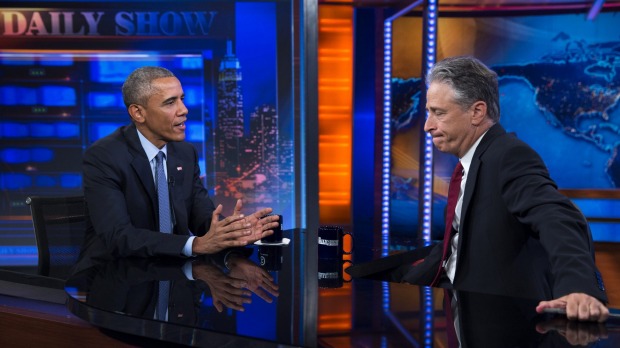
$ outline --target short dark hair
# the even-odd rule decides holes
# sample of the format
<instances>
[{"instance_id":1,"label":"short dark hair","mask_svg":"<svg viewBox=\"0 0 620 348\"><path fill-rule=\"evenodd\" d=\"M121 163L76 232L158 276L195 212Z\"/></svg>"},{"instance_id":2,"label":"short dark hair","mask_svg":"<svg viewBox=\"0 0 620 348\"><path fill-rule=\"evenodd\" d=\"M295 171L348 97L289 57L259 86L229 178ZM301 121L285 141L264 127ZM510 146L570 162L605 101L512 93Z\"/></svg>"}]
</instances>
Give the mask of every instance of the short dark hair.
<instances>
[{"instance_id":1,"label":"short dark hair","mask_svg":"<svg viewBox=\"0 0 620 348\"><path fill-rule=\"evenodd\" d=\"M152 81L160 78L175 77L175 75L169 70L165 68L152 66L144 66L146 67L141 67L133 71L126 79L122 87L122 92L124 104L127 108L133 104L146 105L151 95L153 94Z\"/></svg>"},{"instance_id":2,"label":"short dark hair","mask_svg":"<svg viewBox=\"0 0 620 348\"><path fill-rule=\"evenodd\" d=\"M487 113L492 121L496 124L500 118L499 95L497 74L476 58L468 56L459 56L447 58L435 64L425 79L428 86L433 82L438 82L447 84L451 86L455 93L455 102L463 108L467 108L477 101L484 101L487 105Z\"/></svg>"}]
</instances>

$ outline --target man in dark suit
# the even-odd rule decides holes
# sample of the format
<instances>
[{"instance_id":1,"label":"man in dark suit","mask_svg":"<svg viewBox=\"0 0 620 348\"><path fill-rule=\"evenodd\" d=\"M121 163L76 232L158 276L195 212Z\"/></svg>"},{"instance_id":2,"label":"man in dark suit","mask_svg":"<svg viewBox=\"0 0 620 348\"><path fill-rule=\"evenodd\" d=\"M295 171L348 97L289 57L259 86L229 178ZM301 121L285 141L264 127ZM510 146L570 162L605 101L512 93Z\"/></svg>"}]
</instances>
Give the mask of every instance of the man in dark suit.
<instances>
[{"instance_id":1,"label":"man in dark suit","mask_svg":"<svg viewBox=\"0 0 620 348\"><path fill-rule=\"evenodd\" d=\"M453 57L437 63L427 77L427 118L424 128L432 136L434 145L438 150L457 156L464 169L453 221L448 221L456 232L449 240L446 257L442 256L443 245L437 245L423 261L412 267L401 280L412 283L427 283L432 281L433 285L447 285L459 290L480 291L501 295L520 296L542 300L536 308L540 312L549 307L564 308L569 319L605 321L609 312L603 303L607 301L602 281L594 263L592 240L586 220L569 199L559 193L542 160L534 150L511 134L507 134L499 123L499 97L497 75L478 60L470 57Z\"/></svg>"},{"instance_id":2,"label":"man in dark suit","mask_svg":"<svg viewBox=\"0 0 620 348\"><path fill-rule=\"evenodd\" d=\"M248 216L241 214L242 203L239 199L232 215L223 219L219 219L223 206L215 207L201 181L197 152L191 144L185 142L185 123L188 110L184 103L184 93L180 82L169 70L158 67L142 67L131 73L122 87L123 97L132 123L95 142L85 153L83 161L84 181L84 190L88 214L86 238L81 259L103 256L189 256L201 254L212 254L227 248L244 246L272 233L271 229L277 225L277 215L260 219L271 212L271 208L262 209ZM171 215L172 233L159 233L158 200L155 181L155 158L160 151L164 153L164 162L168 184Z\"/></svg>"}]
</instances>

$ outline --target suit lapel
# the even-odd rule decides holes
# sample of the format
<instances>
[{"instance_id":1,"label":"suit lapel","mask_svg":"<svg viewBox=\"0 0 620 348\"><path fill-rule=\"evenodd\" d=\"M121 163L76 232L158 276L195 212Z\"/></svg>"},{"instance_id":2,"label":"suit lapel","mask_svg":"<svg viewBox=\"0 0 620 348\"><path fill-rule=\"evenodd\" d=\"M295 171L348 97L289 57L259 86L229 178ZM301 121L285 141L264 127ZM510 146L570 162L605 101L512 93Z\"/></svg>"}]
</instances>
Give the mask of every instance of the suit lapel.
<instances>
[{"instance_id":1,"label":"suit lapel","mask_svg":"<svg viewBox=\"0 0 620 348\"><path fill-rule=\"evenodd\" d=\"M460 226L465 226L467 220L469 205L476 187L478 174L482 161L481 159L485 151L486 151L496 138L506 133L502 126L498 123L489 129L487 133L486 133L476 149L467 175L465 191L463 197L463 203L461 213L461 217ZM468 233L462 229L459 232L458 251L460 256L461 250L462 241L465 235L460 232ZM457 257L457 269L460 258Z\"/></svg>"},{"instance_id":2,"label":"suit lapel","mask_svg":"<svg viewBox=\"0 0 620 348\"><path fill-rule=\"evenodd\" d=\"M168 179L170 183L169 187L170 191L171 203L173 210L173 222L175 233L182 234L187 234L186 231L176 231L177 217L187 215L182 211L180 211L185 205L183 193L184 172L190 169L183 157L179 151L179 147L173 142L169 142L167 145L167 165Z\"/></svg>"},{"instance_id":3,"label":"suit lapel","mask_svg":"<svg viewBox=\"0 0 620 348\"><path fill-rule=\"evenodd\" d=\"M153 207L157 207L157 199L155 185L153 177L152 169L140 142L135 125L132 124L124 129L124 136L128 145L129 151L133 159L132 160L131 165L134 170L144 189L148 194Z\"/></svg>"},{"instance_id":4,"label":"suit lapel","mask_svg":"<svg viewBox=\"0 0 620 348\"><path fill-rule=\"evenodd\" d=\"M505 133L505 131L500 124L496 124L492 127L491 127L479 144L475 151L467 176L466 186L463 198L463 203L461 217L461 226L465 220L466 222L468 207L474 192L477 181L478 172L482 162L481 157L495 139Z\"/></svg>"},{"instance_id":5,"label":"suit lapel","mask_svg":"<svg viewBox=\"0 0 620 348\"><path fill-rule=\"evenodd\" d=\"M189 166L183 161L182 157L178 151L178 148L174 142L169 142L167 152L168 152L167 163L168 176L174 185L182 185L184 180L184 171L189 170Z\"/></svg>"}]
</instances>

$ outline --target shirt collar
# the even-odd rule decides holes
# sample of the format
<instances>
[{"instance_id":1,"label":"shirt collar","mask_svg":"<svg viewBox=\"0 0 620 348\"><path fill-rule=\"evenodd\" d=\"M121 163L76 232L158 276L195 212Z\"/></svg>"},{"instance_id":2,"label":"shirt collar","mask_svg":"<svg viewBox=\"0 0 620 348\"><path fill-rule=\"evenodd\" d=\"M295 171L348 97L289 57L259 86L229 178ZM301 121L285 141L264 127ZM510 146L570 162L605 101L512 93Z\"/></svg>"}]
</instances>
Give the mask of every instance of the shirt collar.
<instances>
[{"instance_id":1,"label":"shirt collar","mask_svg":"<svg viewBox=\"0 0 620 348\"><path fill-rule=\"evenodd\" d=\"M161 149L159 149L154 145L138 130L137 129L138 136L141 144L147 156L147 158L150 162L156 157L159 152L159 151L163 151L166 159L167 157L167 144Z\"/></svg>"},{"instance_id":2,"label":"shirt collar","mask_svg":"<svg viewBox=\"0 0 620 348\"><path fill-rule=\"evenodd\" d=\"M488 130L482 134L466 153L463 157L459 159L464 169L465 176L468 172L473 159L473 156L477 147L481 141L488 131Z\"/></svg>"}]
</instances>

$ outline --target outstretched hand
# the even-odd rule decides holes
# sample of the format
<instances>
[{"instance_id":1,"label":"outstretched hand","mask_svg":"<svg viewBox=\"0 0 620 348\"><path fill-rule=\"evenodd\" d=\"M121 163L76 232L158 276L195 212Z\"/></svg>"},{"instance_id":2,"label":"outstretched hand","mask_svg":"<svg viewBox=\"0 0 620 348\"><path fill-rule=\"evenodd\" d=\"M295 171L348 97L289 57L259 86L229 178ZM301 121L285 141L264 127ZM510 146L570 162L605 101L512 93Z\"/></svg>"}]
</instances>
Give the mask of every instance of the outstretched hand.
<instances>
[{"instance_id":1,"label":"outstretched hand","mask_svg":"<svg viewBox=\"0 0 620 348\"><path fill-rule=\"evenodd\" d=\"M541 301L536 308L537 313L542 313L547 308L560 308L565 309L567 318L571 320L604 322L609 317L609 309L597 299L589 295L582 293L571 293L571 294L549 301Z\"/></svg>"},{"instance_id":2,"label":"outstretched hand","mask_svg":"<svg viewBox=\"0 0 620 348\"><path fill-rule=\"evenodd\" d=\"M252 214L244 217L245 221L251 225L251 233L240 238L240 239L249 243L253 243L263 238L273 234L273 229L277 227L279 223L277 215L271 216L266 216L273 212L272 208L263 208ZM241 212L242 208L242 200L238 199L232 216L244 216Z\"/></svg>"},{"instance_id":3,"label":"outstretched hand","mask_svg":"<svg viewBox=\"0 0 620 348\"><path fill-rule=\"evenodd\" d=\"M220 203L212 214L211 224L209 230L205 235L195 238L192 245L192 253L196 255L205 254L212 254L228 248L237 247L241 247L254 242L273 233L272 229L278 226L278 216L272 216L262 217L271 213L273 208L263 208L248 216L241 214L242 205L241 200L237 200L233 215L220 220L219 217L224 207Z\"/></svg>"}]
</instances>

